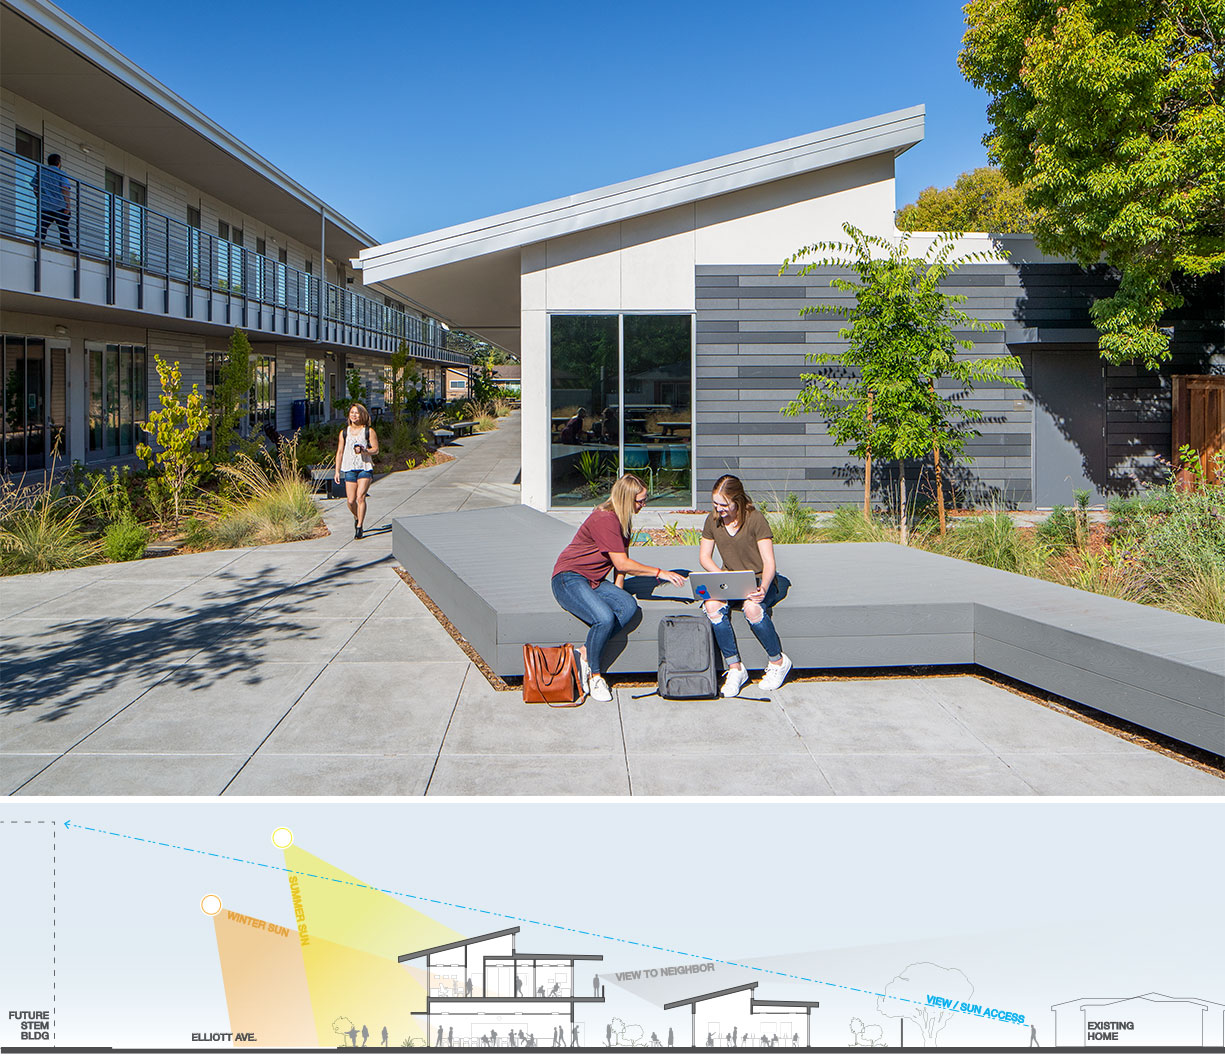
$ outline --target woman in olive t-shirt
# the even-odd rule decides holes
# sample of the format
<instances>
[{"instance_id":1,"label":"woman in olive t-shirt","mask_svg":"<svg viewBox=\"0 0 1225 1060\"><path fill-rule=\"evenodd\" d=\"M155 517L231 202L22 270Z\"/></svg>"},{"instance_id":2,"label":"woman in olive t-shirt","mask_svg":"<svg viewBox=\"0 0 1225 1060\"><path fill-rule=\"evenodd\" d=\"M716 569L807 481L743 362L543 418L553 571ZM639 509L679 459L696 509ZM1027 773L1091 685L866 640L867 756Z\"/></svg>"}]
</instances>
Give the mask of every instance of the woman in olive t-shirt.
<instances>
[{"instance_id":1,"label":"woman in olive t-shirt","mask_svg":"<svg viewBox=\"0 0 1225 1060\"><path fill-rule=\"evenodd\" d=\"M754 507L738 477L724 474L712 487L713 513L707 517L703 530L699 558L702 569L709 571L751 570L759 575L759 587L743 601L743 611L752 631L767 653L769 662L758 687L766 692L779 688L792 668L792 662L783 652L771 615L771 609L779 596L777 583L772 530L764 515ZM710 600L703 607L713 625L714 635L728 669L721 693L725 697L736 697L750 678L741 661L730 615L732 603ZM716 565L713 556L716 547L723 566Z\"/></svg>"}]
</instances>

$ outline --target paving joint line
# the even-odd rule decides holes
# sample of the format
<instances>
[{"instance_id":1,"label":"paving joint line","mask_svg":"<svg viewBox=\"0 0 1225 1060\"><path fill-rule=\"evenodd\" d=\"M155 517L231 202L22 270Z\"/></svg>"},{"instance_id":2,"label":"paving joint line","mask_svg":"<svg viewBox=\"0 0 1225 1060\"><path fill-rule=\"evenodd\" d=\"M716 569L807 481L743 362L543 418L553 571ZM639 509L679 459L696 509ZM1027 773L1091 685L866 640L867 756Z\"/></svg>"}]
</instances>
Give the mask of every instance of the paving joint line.
<instances>
[{"instance_id":1,"label":"paving joint line","mask_svg":"<svg viewBox=\"0 0 1225 1060\"><path fill-rule=\"evenodd\" d=\"M422 791L423 796L428 795L445 746L445 742L457 711L460 700L469 675L474 666L469 660L449 716L430 774Z\"/></svg>"}]
</instances>

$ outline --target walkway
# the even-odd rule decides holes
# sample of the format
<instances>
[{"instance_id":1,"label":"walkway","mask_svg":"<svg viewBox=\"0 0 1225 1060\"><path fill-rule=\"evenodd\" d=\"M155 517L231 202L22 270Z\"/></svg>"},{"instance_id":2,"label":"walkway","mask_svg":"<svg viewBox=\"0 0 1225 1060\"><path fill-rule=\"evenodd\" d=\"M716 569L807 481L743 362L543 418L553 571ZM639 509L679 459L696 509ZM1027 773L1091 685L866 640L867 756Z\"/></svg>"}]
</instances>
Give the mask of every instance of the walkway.
<instances>
[{"instance_id":1,"label":"walkway","mask_svg":"<svg viewBox=\"0 0 1225 1060\"><path fill-rule=\"evenodd\" d=\"M0 790L28 796L209 795L864 795L1225 795L1225 780L1125 741L974 676L791 682L768 703L667 703L620 688L615 702L562 711L523 705L518 692L496 692L393 571L389 532L353 541L347 508L324 501L332 538L10 578L0 581L0 631L6 644L0 712ZM516 416L495 432L462 441L453 463L380 479L371 495L368 526L384 525L393 516L517 503L519 424Z\"/></svg>"}]
</instances>

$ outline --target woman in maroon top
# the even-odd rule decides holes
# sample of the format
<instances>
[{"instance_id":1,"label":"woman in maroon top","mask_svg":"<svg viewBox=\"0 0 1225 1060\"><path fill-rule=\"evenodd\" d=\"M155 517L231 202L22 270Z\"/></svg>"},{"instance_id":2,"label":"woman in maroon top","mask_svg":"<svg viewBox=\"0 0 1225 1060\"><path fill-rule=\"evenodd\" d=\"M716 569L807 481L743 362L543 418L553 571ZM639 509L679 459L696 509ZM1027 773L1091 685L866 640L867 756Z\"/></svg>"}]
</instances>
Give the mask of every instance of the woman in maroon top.
<instances>
[{"instance_id":1,"label":"woman in maroon top","mask_svg":"<svg viewBox=\"0 0 1225 1060\"><path fill-rule=\"evenodd\" d=\"M650 576L680 586L686 582L678 573L638 563L627 556L632 534L632 518L647 501L648 491L644 483L634 475L626 474L614 483L609 500L598 506L584 522L569 545L562 552L555 565L551 582L552 591L559 604L590 627L585 645L578 649L583 689L596 700L611 701L612 694L601 672L602 653L609 638L630 622L639 609L636 599L622 587L625 574ZM615 584L606 581L608 574L615 570Z\"/></svg>"}]
</instances>

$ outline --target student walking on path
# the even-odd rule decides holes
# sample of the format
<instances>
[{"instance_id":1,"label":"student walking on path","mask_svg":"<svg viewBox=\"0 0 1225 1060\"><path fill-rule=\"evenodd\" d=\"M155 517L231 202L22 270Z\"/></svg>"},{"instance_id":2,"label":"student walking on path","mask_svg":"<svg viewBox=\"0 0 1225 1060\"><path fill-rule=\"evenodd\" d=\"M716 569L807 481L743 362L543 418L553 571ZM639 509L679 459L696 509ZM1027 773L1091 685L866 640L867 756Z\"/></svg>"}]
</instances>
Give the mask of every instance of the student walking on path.
<instances>
[{"instance_id":1,"label":"student walking on path","mask_svg":"<svg viewBox=\"0 0 1225 1060\"><path fill-rule=\"evenodd\" d=\"M712 487L712 510L703 527L699 556L700 566L708 572L750 570L759 575L759 587L742 601L743 611L752 631L768 655L769 662L758 687L765 691L779 689L792 667L792 662L784 653L771 617L771 608L780 596L777 582L772 530L764 515L754 507L738 477L724 474ZM725 697L736 697L749 679L740 657L730 615L733 604L709 599L703 607L713 625L714 635L728 669L721 693ZM722 567L714 562L713 553L717 547Z\"/></svg>"},{"instance_id":2,"label":"student walking on path","mask_svg":"<svg viewBox=\"0 0 1225 1060\"><path fill-rule=\"evenodd\" d=\"M334 482L346 481L347 504L354 517L354 539L362 539L366 507L366 497L373 478L373 458L379 451L378 435L371 426L370 414L364 405L355 402L349 409L347 426L339 432L335 463Z\"/></svg>"},{"instance_id":3,"label":"student walking on path","mask_svg":"<svg viewBox=\"0 0 1225 1060\"><path fill-rule=\"evenodd\" d=\"M614 483L609 499L597 507L584 522L556 562L551 581L552 594L561 606L590 627L585 644L578 649L583 691L599 701L612 701L612 694L602 673L602 655L609 638L619 630L626 627L640 609L637 600L623 588L625 574L647 576L679 586L685 585L685 578L675 572L639 563L628 557L633 517L644 505L648 496L647 486L635 475L625 474ZM615 571L614 584L607 581L608 574Z\"/></svg>"}]
</instances>

